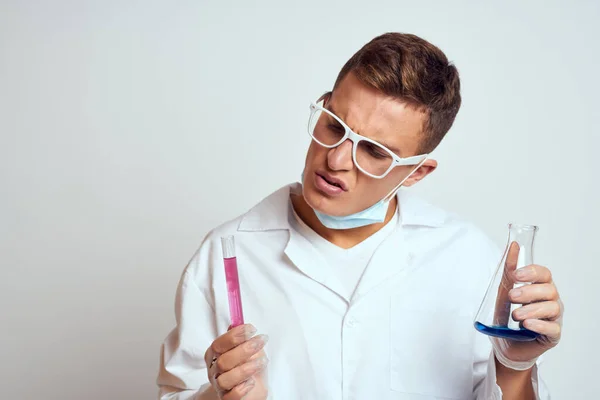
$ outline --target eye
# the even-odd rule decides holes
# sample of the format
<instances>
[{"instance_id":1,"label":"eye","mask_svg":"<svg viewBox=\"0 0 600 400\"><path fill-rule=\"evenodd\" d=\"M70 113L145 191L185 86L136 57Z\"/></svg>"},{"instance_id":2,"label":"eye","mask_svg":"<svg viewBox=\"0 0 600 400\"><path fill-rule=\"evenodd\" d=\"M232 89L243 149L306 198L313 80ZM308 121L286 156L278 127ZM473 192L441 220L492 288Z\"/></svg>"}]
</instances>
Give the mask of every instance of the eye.
<instances>
[{"instance_id":1,"label":"eye","mask_svg":"<svg viewBox=\"0 0 600 400\"><path fill-rule=\"evenodd\" d=\"M364 146L370 156L371 156L378 159L388 158L390 156L383 149L378 146L371 143L365 143L365 145Z\"/></svg>"},{"instance_id":2,"label":"eye","mask_svg":"<svg viewBox=\"0 0 600 400\"><path fill-rule=\"evenodd\" d=\"M327 125L328 129L332 132L337 134L342 135L346 132L345 131L344 127L334 120L335 121L330 121Z\"/></svg>"}]
</instances>

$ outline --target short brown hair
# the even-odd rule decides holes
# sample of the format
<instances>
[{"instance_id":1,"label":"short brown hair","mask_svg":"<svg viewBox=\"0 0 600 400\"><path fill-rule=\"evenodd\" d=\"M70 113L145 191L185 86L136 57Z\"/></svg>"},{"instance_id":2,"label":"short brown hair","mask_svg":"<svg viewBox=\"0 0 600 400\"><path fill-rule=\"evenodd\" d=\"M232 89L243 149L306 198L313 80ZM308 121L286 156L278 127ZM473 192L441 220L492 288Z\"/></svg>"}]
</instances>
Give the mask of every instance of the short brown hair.
<instances>
[{"instance_id":1,"label":"short brown hair","mask_svg":"<svg viewBox=\"0 0 600 400\"><path fill-rule=\"evenodd\" d=\"M459 73L454 65L449 62L445 54L437 47L416 35L391 32L378 36L366 44L347 61L336 79L334 90L345 76L351 72L363 83L376 89L387 95L404 101L427 114L423 129L424 136L418 152L429 153L435 149L452 126L461 104Z\"/></svg>"}]
</instances>

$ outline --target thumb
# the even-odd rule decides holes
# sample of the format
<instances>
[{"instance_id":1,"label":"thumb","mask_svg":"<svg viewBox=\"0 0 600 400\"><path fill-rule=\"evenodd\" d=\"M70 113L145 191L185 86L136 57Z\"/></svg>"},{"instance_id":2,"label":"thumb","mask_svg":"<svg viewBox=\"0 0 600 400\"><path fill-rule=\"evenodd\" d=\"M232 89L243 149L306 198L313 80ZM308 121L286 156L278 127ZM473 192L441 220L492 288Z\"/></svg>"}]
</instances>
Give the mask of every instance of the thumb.
<instances>
[{"instance_id":1,"label":"thumb","mask_svg":"<svg viewBox=\"0 0 600 400\"><path fill-rule=\"evenodd\" d=\"M494 317L494 324L502 326L507 325L510 315L510 309L511 303L509 299L509 292L513 287L515 282L514 281L512 272L516 270L520 248L517 242L512 242L509 247L507 253L501 281L499 285L496 301Z\"/></svg>"}]
</instances>

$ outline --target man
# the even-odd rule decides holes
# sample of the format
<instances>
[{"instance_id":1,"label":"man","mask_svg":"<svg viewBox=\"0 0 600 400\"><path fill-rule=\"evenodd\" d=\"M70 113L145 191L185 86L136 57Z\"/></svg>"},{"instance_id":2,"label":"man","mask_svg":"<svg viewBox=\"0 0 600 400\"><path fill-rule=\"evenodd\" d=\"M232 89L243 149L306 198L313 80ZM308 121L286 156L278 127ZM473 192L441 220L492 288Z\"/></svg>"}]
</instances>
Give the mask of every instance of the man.
<instances>
[{"instance_id":1,"label":"man","mask_svg":"<svg viewBox=\"0 0 600 400\"><path fill-rule=\"evenodd\" d=\"M559 342L562 307L548 268L535 265L507 273L513 281L533 283L510 291L510 301L526 305L513 315L524 327L541 334L535 342L494 341L474 330L472 321L501 253L475 226L422 201L399 186L411 187L435 170L438 162L428 157L450 128L461 104L458 72L437 47L414 35L387 33L366 44L344 65L332 90L312 103L308 130L313 139L307 153L302 182L279 189L242 216L211 231L183 273L177 292L176 309L177 325L163 344L158 381L161 399L288 400L327 399L522 399L549 398L537 370L539 356ZM220 237L235 234L244 311L247 324L230 329Z\"/></svg>"}]
</instances>

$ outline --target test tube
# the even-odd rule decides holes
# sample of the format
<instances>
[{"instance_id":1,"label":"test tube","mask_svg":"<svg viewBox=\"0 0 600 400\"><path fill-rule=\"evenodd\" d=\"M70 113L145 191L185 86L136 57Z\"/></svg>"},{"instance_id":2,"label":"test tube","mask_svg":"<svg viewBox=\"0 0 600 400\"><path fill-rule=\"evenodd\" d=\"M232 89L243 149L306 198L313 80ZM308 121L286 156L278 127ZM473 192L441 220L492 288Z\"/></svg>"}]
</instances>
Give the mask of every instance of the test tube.
<instances>
[{"instance_id":1,"label":"test tube","mask_svg":"<svg viewBox=\"0 0 600 400\"><path fill-rule=\"evenodd\" d=\"M230 235L230 236L221 237L224 264L227 288L231 324L231 328L244 324L242 305L236 256L234 236Z\"/></svg>"}]
</instances>

